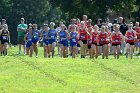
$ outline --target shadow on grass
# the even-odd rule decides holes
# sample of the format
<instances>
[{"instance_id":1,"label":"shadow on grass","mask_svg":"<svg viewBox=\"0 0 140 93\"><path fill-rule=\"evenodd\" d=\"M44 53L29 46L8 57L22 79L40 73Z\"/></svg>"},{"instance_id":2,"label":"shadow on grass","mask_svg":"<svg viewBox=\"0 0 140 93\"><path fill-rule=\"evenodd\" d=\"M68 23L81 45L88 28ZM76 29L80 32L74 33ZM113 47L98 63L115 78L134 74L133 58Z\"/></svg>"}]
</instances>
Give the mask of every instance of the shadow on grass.
<instances>
[{"instance_id":1,"label":"shadow on grass","mask_svg":"<svg viewBox=\"0 0 140 93\"><path fill-rule=\"evenodd\" d=\"M125 81L130 83L131 84L135 86L137 86L137 82L134 81L128 77L119 73L119 72L108 67L102 63L99 64L101 67L102 68L109 72L122 79L122 80L126 80Z\"/></svg>"},{"instance_id":2,"label":"shadow on grass","mask_svg":"<svg viewBox=\"0 0 140 93\"><path fill-rule=\"evenodd\" d=\"M46 72L40 68L40 67L35 65L34 62L29 62L24 60L23 58L19 57L18 58L18 59L25 63L29 66L33 68L35 70L36 70L45 75L45 77L47 77L53 80L54 81L59 83L63 85L64 86L68 85L67 84L64 80L54 76L53 74Z\"/></svg>"}]
</instances>

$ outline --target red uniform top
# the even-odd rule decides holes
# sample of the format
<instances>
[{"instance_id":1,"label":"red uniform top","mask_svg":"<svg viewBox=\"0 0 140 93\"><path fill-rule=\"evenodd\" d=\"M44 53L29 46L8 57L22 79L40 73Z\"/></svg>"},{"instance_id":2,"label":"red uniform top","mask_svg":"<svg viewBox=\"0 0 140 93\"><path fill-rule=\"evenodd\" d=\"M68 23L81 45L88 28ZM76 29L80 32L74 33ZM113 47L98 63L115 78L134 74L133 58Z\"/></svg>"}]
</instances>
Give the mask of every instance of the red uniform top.
<instances>
[{"instance_id":1,"label":"red uniform top","mask_svg":"<svg viewBox=\"0 0 140 93\"><path fill-rule=\"evenodd\" d=\"M90 35L88 33L87 37L88 41L88 45L91 45L92 44L92 40Z\"/></svg>"},{"instance_id":2,"label":"red uniform top","mask_svg":"<svg viewBox=\"0 0 140 93\"><path fill-rule=\"evenodd\" d=\"M93 32L92 35L92 41L93 43L97 43L97 37L98 33Z\"/></svg>"},{"instance_id":3,"label":"red uniform top","mask_svg":"<svg viewBox=\"0 0 140 93\"><path fill-rule=\"evenodd\" d=\"M109 38L111 36L111 32L107 31Z\"/></svg>"},{"instance_id":4,"label":"red uniform top","mask_svg":"<svg viewBox=\"0 0 140 93\"><path fill-rule=\"evenodd\" d=\"M75 24L78 26L79 29L81 27L81 23L79 23Z\"/></svg>"},{"instance_id":5,"label":"red uniform top","mask_svg":"<svg viewBox=\"0 0 140 93\"><path fill-rule=\"evenodd\" d=\"M121 40L122 40L120 32L119 34L117 34L115 33L112 37L112 44L121 44Z\"/></svg>"},{"instance_id":6,"label":"red uniform top","mask_svg":"<svg viewBox=\"0 0 140 93\"><path fill-rule=\"evenodd\" d=\"M88 25L88 21L85 21L85 25L87 28Z\"/></svg>"},{"instance_id":7,"label":"red uniform top","mask_svg":"<svg viewBox=\"0 0 140 93\"><path fill-rule=\"evenodd\" d=\"M129 43L133 43L134 41L134 32L133 31L131 32L127 32L126 35L126 37L129 39L125 42Z\"/></svg>"},{"instance_id":8,"label":"red uniform top","mask_svg":"<svg viewBox=\"0 0 140 93\"><path fill-rule=\"evenodd\" d=\"M82 40L87 40L87 33L85 29L81 30L80 28L79 33L79 39Z\"/></svg>"},{"instance_id":9,"label":"red uniform top","mask_svg":"<svg viewBox=\"0 0 140 93\"><path fill-rule=\"evenodd\" d=\"M135 29L137 37L139 38L140 36L140 27L136 27Z\"/></svg>"},{"instance_id":10,"label":"red uniform top","mask_svg":"<svg viewBox=\"0 0 140 93\"><path fill-rule=\"evenodd\" d=\"M99 44L106 44L107 42L107 37L108 39L107 34L109 33L106 32L104 33L100 33L98 37L98 40Z\"/></svg>"}]
</instances>

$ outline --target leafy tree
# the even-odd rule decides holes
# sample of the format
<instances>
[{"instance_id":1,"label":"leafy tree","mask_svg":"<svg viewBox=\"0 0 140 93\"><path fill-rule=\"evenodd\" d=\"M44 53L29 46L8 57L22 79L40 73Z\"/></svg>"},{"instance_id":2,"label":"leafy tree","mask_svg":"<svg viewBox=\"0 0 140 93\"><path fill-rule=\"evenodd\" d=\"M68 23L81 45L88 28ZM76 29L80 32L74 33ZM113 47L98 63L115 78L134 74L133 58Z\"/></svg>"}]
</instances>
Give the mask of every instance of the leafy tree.
<instances>
[{"instance_id":1,"label":"leafy tree","mask_svg":"<svg viewBox=\"0 0 140 93\"><path fill-rule=\"evenodd\" d=\"M7 19L8 25L9 25L9 29L11 33L11 41L13 41L12 43L16 44L16 40L15 35L17 34L16 29L17 26L19 22L21 17L23 17L27 20L26 23L36 23L40 25L46 20L46 17L49 11L49 2L46 0L23 0L25 1L21 0L0 0L1 5L0 7L0 11L2 11L1 14L2 15L1 18L3 18Z\"/></svg>"}]
</instances>

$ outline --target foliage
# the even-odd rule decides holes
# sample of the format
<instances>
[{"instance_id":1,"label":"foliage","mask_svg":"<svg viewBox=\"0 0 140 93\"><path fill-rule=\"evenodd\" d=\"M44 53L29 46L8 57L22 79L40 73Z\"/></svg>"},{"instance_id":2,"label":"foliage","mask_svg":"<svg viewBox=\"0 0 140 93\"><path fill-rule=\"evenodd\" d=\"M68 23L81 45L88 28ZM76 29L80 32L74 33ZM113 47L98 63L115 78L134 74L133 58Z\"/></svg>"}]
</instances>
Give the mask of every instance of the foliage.
<instances>
[{"instance_id":1,"label":"foliage","mask_svg":"<svg viewBox=\"0 0 140 93\"><path fill-rule=\"evenodd\" d=\"M20 18L23 17L27 20L26 23L36 23L40 25L43 23L46 18L47 15L50 7L49 6L49 2L46 0L32 0L34 1L30 0L23 0L25 1L21 0L2 0L0 1L1 5L0 10L2 11L1 14L1 18L3 18L7 19L7 22L9 26L9 30L10 30L12 36L15 36L17 34L16 29L16 28L20 21ZM12 43L16 44L16 38L12 38Z\"/></svg>"},{"instance_id":2,"label":"foliage","mask_svg":"<svg viewBox=\"0 0 140 93\"><path fill-rule=\"evenodd\" d=\"M68 26L70 18L75 18L77 17L81 19L82 19L82 15L84 14L88 15L88 17L94 20L94 23L97 18L105 18L109 15L108 10L111 9L111 13L118 16L130 17L134 16L135 17L139 15L140 14L140 10L139 5L140 7L140 1L138 0L23 0L0 0L0 12L1 10L0 16L1 20L3 18L7 19L7 24L8 22L10 33L11 31L12 39L12 43L16 44L15 40L17 39L13 38L17 34L16 29L17 24L18 26L19 20L22 16L23 17L26 19L26 23L36 23L40 26L45 22L49 23L48 22L52 21L57 22L66 20L65 21L65 22Z\"/></svg>"}]
</instances>

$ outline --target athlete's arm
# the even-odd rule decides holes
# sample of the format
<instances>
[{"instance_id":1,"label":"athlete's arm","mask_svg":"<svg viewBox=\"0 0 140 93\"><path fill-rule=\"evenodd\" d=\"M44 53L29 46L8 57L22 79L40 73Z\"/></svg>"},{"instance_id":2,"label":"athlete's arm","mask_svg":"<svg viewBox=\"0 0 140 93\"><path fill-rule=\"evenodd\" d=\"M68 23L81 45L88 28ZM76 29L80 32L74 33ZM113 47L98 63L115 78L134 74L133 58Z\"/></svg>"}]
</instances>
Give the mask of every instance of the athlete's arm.
<instances>
[{"instance_id":1,"label":"athlete's arm","mask_svg":"<svg viewBox=\"0 0 140 93\"><path fill-rule=\"evenodd\" d=\"M70 24L68 27L68 31L70 34L71 30L70 32L71 26Z\"/></svg>"},{"instance_id":2,"label":"athlete's arm","mask_svg":"<svg viewBox=\"0 0 140 93\"><path fill-rule=\"evenodd\" d=\"M135 31L133 29L134 35L134 39L137 39L137 36Z\"/></svg>"},{"instance_id":3,"label":"athlete's arm","mask_svg":"<svg viewBox=\"0 0 140 93\"><path fill-rule=\"evenodd\" d=\"M43 41L43 32L44 31L40 32L40 41Z\"/></svg>"},{"instance_id":4,"label":"athlete's arm","mask_svg":"<svg viewBox=\"0 0 140 93\"><path fill-rule=\"evenodd\" d=\"M99 45L99 39L100 31L97 35L97 45Z\"/></svg>"},{"instance_id":5,"label":"athlete's arm","mask_svg":"<svg viewBox=\"0 0 140 93\"><path fill-rule=\"evenodd\" d=\"M124 38L126 40L128 40L127 35L128 31L126 31Z\"/></svg>"},{"instance_id":6,"label":"athlete's arm","mask_svg":"<svg viewBox=\"0 0 140 93\"><path fill-rule=\"evenodd\" d=\"M125 41L125 36L120 32L122 40L120 41Z\"/></svg>"},{"instance_id":7,"label":"athlete's arm","mask_svg":"<svg viewBox=\"0 0 140 93\"><path fill-rule=\"evenodd\" d=\"M106 40L109 41L109 36L107 32L106 35Z\"/></svg>"},{"instance_id":8,"label":"athlete's arm","mask_svg":"<svg viewBox=\"0 0 140 93\"><path fill-rule=\"evenodd\" d=\"M70 36L68 32L66 30L68 39L70 39Z\"/></svg>"},{"instance_id":9,"label":"athlete's arm","mask_svg":"<svg viewBox=\"0 0 140 93\"><path fill-rule=\"evenodd\" d=\"M112 38L114 34L114 31L113 31L110 36L110 40L112 41Z\"/></svg>"}]
</instances>

